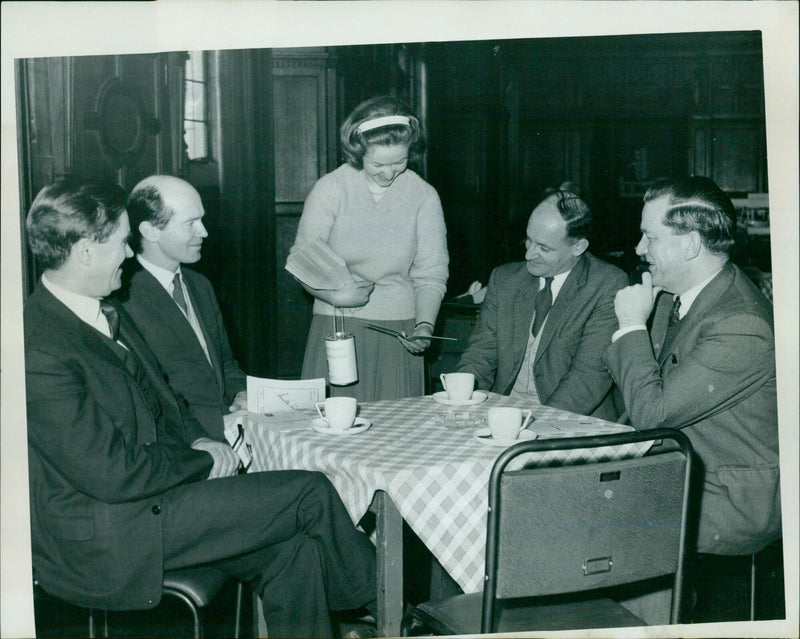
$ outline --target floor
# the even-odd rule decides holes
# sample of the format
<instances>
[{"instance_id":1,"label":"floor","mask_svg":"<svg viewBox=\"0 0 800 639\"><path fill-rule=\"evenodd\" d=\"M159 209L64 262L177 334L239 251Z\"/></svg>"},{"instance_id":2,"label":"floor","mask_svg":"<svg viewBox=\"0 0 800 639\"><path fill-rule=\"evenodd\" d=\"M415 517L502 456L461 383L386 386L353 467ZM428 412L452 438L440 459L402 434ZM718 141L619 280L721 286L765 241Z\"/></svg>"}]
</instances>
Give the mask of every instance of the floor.
<instances>
[{"instance_id":1,"label":"floor","mask_svg":"<svg viewBox=\"0 0 800 639\"><path fill-rule=\"evenodd\" d=\"M747 620L749 616L750 567L747 558L706 557L697 573L698 598L691 615L694 623ZM147 611L109 613L109 637L190 637L192 632L191 619L185 605L167 597L157 608ZM36 614L37 636L41 638L68 639L88 636L87 611L64 603L37 589L34 596ZM776 545L766 549L758 556L756 620L780 619L785 616L782 546ZM231 581L204 612L205 635L208 639L233 637L236 584ZM424 567L417 563L417 574L406 574L409 600L426 599L434 590L438 594L451 594L452 584L437 583L435 568L431 582L430 564ZM245 596L241 637L252 637L250 598ZM358 635L369 636L369 627L362 627L352 619L341 625L341 637L354 629ZM96 631L96 636L102 636L102 627ZM96 618L102 624L102 612ZM413 538L408 540L413 545Z\"/></svg>"},{"instance_id":2,"label":"floor","mask_svg":"<svg viewBox=\"0 0 800 639\"><path fill-rule=\"evenodd\" d=\"M750 620L750 590L751 568L749 557L731 557L704 555L699 561L694 570L695 574L697 598L691 616L693 623ZM782 545L777 543L767 547L756 556L756 583L755 620L781 619L785 617L785 606Z\"/></svg>"},{"instance_id":3,"label":"floor","mask_svg":"<svg viewBox=\"0 0 800 639\"><path fill-rule=\"evenodd\" d=\"M168 596L155 609L131 612L112 612L108 614L109 637L147 637L160 638L191 637L193 632L191 617L186 605ZM88 637L88 611L62 602L37 589L34 595L37 637L42 638L64 639ZM231 580L203 613L205 635L207 639L227 637L233 637L234 631L236 584ZM244 625L241 637L252 637L250 620L249 601L245 601ZM102 612L97 612L95 636L103 636L102 621Z\"/></svg>"}]
</instances>

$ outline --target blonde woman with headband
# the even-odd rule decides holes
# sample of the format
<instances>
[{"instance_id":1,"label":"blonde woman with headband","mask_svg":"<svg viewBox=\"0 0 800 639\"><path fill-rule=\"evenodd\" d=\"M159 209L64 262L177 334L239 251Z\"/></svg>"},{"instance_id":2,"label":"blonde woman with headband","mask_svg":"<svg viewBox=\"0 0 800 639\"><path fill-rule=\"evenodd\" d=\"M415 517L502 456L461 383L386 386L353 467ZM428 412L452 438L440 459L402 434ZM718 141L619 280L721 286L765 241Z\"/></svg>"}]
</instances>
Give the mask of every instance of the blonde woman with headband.
<instances>
[{"instance_id":1,"label":"blonde woman with headband","mask_svg":"<svg viewBox=\"0 0 800 639\"><path fill-rule=\"evenodd\" d=\"M321 238L346 262L355 282L331 291L302 286L315 298L312 321L303 364L303 378L328 377L325 337L332 332L334 308L344 313L346 331L355 335L358 382L352 386L331 387L331 394L354 396L363 401L398 398L424 394L424 364L422 354L431 341L424 339L406 340L365 327L368 322L423 338L431 335L447 285L448 263L445 222L437 191L408 166L419 160L425 148L425 137L418 119L405 103L390 97L377 97L358 104L340 128L340 139L346 163L319 179L306 199L293 250Z\"/></svg>"}]
</instances>

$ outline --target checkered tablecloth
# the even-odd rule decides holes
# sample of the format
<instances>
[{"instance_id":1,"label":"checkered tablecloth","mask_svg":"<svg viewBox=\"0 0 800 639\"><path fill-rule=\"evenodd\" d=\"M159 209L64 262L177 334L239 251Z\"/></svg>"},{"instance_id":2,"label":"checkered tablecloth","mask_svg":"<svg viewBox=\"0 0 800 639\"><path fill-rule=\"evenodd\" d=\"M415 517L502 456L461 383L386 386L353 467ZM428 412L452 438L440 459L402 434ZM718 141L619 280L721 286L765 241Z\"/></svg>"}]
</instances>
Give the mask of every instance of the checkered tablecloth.
<instances>
[{"instance_id":1,"label":"checkered tablecloth","mask_svg":"<svg viewBox=\"0 0 800 639\"><path fill-rule=\"evenodd\" d=\"M357 523L366 512L377 490L386 491L407 523L465 592L478 592L483 585L488 479L493 462L503 449L480 444L473 436L475 425L465 428L448 427L446 409L428 396L361 404L358 415L372 421L372 427L363 433L333 436L318 433L310 427L310 418L297 422L297 415L283 421L278 413L267 423L250 424L244 435L252 447L253 461L250 471L293 469L317 470L326 474L337 489L353 521ZM506 405L532 409L534 420L529 427L551 436L586 435L625 431L628 427L539 405L532 406L505 396L491 394L485 403L469 409L472 418L480 420L490 406ZM592 457L605 459L640 456L648 449L649 442L597 450ZM590 460L590 450L543 452L527 463L548 464L566 460Z\"/></svg>"}]
</instances>

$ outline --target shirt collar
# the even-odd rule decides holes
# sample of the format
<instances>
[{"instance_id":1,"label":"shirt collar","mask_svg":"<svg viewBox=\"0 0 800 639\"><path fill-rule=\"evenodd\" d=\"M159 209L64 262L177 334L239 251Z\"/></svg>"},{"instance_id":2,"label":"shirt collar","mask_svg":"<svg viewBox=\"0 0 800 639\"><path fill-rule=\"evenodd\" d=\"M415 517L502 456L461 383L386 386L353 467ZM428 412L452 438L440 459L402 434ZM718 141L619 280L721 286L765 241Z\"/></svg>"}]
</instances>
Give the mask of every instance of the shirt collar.
<instances>
[{"instance_id":1,"label":"shirt collar","mask_svg":"<svg viewBox=\"0 0 800 639\"><path fill-rule=\"evenodd\" d=\"M721 272L722 268L720 268L708 278L693 287L680 296L673 296L673 300L676 297L680 297L679 318L683 319L696 299L705 287Z\"/></svg>"},{"instance_id":2,"label":"shirt collar","mask_svg":"<svg viewBox=\"0 0 800 639\"><path fill-rule=\"evenodd\" d=\"M565 281L571 272L571 269L567 271L554 276L551 285L551 290L553 301L556 298L559 292ZM545 278L540 276L539 279L539 289L541 290L545 285Z\"/></svg>"},{"instance_id":3,"label":"shirt collar","mask_svg":"<svg viewBox=\"0 0 800 639\"><path fill-rule=\"evenodd\" d=\"M100 311L100 300L97 298L90 297L67 290L48 279L45 273L41 278L42 285L81 320L93 327L101 329L105 326L107 331L107 323L102 315Z\"/></svg>"},{"instance_id":4,"label":"shirt collar","mask_svg":"<svg viewBox=\"0 0 800 639\"><path fill-rule=\"evenodd\" d=\"M178 267L175 271L171 271L162 267L156 265L148 261L139 254L137 254L136 258L143 268L156 278L156 279L166 291L171 293L175 274L181 272L180 265Z\"/></svg>"}]
</instances>

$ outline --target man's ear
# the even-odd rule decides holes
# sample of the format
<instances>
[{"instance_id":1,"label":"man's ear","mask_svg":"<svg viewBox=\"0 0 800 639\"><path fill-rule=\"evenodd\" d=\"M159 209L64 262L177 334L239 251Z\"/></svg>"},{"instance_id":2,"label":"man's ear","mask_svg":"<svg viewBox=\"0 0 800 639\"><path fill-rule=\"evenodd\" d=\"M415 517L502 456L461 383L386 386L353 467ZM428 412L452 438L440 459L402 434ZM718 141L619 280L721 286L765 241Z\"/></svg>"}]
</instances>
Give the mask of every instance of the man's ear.
<instances>
[{"instance_id":1,"label":"man's ear","mask_svg":"<svg viewBox=\"0 0 800 639\"><path fill-rule=\"evenodd\" d=\"M93 241L87 238L81 238L72 246L71 253L80 264L84 266L89 266L92 260L91 255L91 250L93 245Z\"/></svg>"},{"instance_id":2,"label":"man's ear","mask_svg":"<svg viewBox=\"0 0 800 639\"><path fill-rule=\"evenodd\" d=\"M573 256L578 257L584 253L588 249L589 243L586 238L581 238L572 245L571 250Z\"/></svg>"},{"instance_id":3,"label":"man's ear","mask_svg":"<svg viewBox=\"0 0 800 639\"><path fill-rule=\"evenodd\" d=\"M143 239L155 243L158 241L158 230L151 222L147 221L142 221L139 225L139 231Z\"/></svg>"},{"instance_id":4,"label":"man's ear","mask_svg":"<svg viewBox=\"0 0 800 639\"><path fill-rule=\"evenodd\" d=\"M703 245L702 240L698 231L694 230L684 235L683 247L684 257L687 261L695 258L699 255Z\"/></svg>"}]
</instances>

